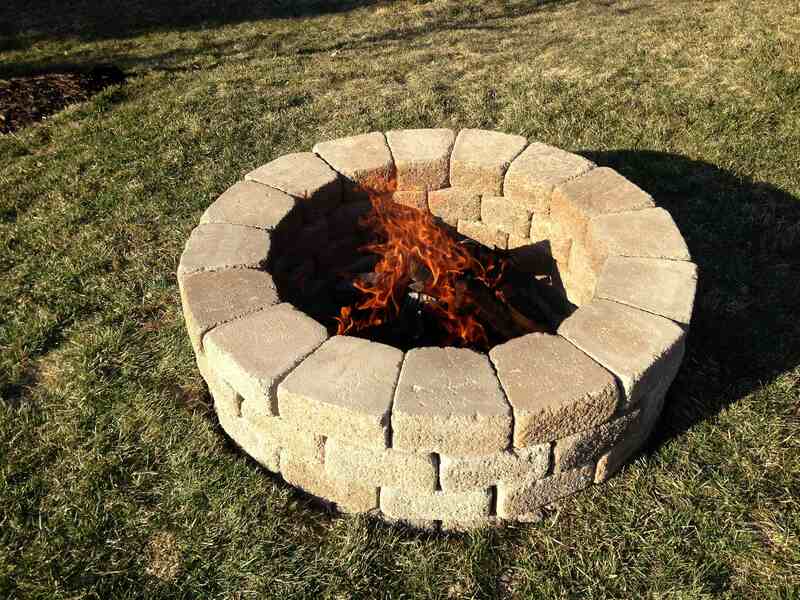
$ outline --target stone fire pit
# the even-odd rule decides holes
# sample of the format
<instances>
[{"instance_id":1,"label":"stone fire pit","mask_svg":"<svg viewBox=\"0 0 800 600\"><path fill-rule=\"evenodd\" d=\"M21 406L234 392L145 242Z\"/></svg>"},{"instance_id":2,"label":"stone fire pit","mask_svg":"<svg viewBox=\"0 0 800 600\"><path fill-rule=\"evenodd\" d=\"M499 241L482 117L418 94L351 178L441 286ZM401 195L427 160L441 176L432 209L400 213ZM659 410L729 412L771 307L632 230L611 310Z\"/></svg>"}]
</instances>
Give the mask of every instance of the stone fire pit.
<instances>
[{"instance_id":1,"label":"stone fire pit","mask_svg":"<svg viewBox=\"0 0 800 600\"><path fill-rule=\"evenodd\" d=\"M349 512L368 512L418 527L462 529L510 520L536 520L542 507L608 477L636 452L650 433L681 361L696 288L696 269L674 220L646 193L614 171L548 145L493 131L436 129L377 132L317 144L312 151L286 155L256 169L221 195L206 211L188 240L178 271L184 314L199 368L210 389L222 427L245 452L286 481ZM395 201L429 211L462 234L484 244L511 250L549 267L576 310L558 326L557 335L529 334L493 347L488 355L461 348L424 347L405 351L356 337L338 336L281 297L275 279L294 269L323 269L363 212L366 193L391 193Z\"/></svg>"}]
</instances>

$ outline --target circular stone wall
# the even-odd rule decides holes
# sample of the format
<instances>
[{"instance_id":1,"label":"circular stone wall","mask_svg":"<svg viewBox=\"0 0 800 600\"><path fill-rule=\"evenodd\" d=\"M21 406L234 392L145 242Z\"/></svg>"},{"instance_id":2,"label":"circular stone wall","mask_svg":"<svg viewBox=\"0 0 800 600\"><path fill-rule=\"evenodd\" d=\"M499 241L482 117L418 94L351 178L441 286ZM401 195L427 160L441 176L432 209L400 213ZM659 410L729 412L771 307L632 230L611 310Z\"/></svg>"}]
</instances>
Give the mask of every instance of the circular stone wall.
<instances>
[{"instance_id":1,"label":"circular stone wall","mask_svg":"<svg viewBox=\"0 0 800 600\"><path fill-rule=\"evenodd\" d=\"M426 528L463 529L510 520L536 520L541 507L612 475L641 445L653 427L681 361L695 293L696 269L674 220L649 195L611 169L599 167L582 157L519 136L490 131L433 129L377 132L321 143L308 152L286 155L258 168L227 190L205 212L182 253L178 274L185 319L200 371L211 390L221 426L249 455L293 485L336 504L344 512L372 512L384 518ZM322 269L338 245L347 243L348 232L370 193L391 193L395 201L429 211L462 234L484 244L504 248L535 265L547 264L577 309L560 324L556 335L528 334L494 347L487 355L467 349L428 347L405 351L363 339L331 335L326 328L282 298L274 279L298 269Z\"/></svg>"}]
</instances>

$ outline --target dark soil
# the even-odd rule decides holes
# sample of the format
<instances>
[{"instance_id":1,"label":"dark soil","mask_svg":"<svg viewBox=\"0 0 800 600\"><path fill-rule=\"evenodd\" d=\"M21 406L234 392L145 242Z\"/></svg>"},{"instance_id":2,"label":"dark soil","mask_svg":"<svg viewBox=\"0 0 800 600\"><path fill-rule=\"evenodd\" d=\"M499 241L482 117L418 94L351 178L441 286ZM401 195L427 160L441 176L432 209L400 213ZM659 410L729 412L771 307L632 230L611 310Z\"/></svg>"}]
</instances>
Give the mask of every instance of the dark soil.
<instances>
[{"instance_id":1,"label":"dark soil","mask_svg":"<svg viewBox=\"0 0 800 600\"><path fill-rule=\"evenodd\" d=\"M111 85L125 83L126 79L125 75L119 68L104 64L82 72L78 71L52 72L8 79L0 79L0 133L10 133L53 114L74 103L84 101Z\"/></svg>"}]
</instances>

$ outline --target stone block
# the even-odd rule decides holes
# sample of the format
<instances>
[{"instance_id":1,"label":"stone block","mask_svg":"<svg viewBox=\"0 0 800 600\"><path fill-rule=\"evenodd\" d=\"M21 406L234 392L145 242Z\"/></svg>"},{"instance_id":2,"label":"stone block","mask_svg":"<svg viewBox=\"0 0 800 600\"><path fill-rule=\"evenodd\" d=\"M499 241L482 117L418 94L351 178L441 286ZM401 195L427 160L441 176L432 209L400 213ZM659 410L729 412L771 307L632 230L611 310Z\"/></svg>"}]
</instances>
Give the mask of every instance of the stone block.
<instances>
[{"instance_id":1,"label":"stone block","mask_svg":"<svg viewBox=\"0 0 800 600\"><path fill-rule=\"evenodd\" d=\"M608 420L616 410L620 400L617 383L611 374L567 341L558 336L535 333L513 339L492 349L490 356L509 401L514 409L514 446L519 448L542 443L594 427Z\"/></svg>"},{"instance_id":2,"label":"stone block","mask_svg":"<svg viewBox=\"0 0 800 600\"><path fill-rule=\"evenodd\" d=\"M372 194L392 193L396 187L395 168L392 156L383 133L378 132L364 134L318 143L313 148L313 152L318 155L343 176L345 200L361 200Z\"/></svg>"},{"instance_id":3,"label":"stone block","mask_svg":"<svg viewBox=\"0 0 800 600\"><path fill-rule=\"evenodd\" d=\"M545 443L531 447L479 456L457 457L442 455L440 459L440 476L441 488L445 491L463 491L494 486L501 482L511 483L526 479L539 479L545 475L549 467L550 443Z\"/></svg>"},{"instance_id":4,"label":"stone block","mask_svg":"<svg viewBox=\"0 0 800 600\"><path fill-rule=\"evenodd\" d=\"M223 271L199 272L179 278L179 286L185 321L191 342L196 352L202 351L202 337L210 330L218 325L278 303L278 294L271 276L267 272L248 269L233 269Z\"/></svg>"},{"instance_id":5,"label":"stone block","mask_svg":"<svg viewBox=\"0 0 800 600\"><path fill-rule=\"evenodd\" d=\"M290 451L282 450L280 458L280 471L284 480L312 495L334 503L339 510L346 513L352 512L357 513L366 512L378 508L378 489L374 487L355 481L340 480L332 477L325 469L324 465L306 461L294 456Z\"/></svg>"},{"instance_id":6,"label":"stone block","mask_svg":"<svg viewBox=\"0 0 800 600\"><path fill-rule=\"evenodd\" d=\"M322 215L341 203L342 197L342 184L338 174L327 164L312 152L303 152L284 155L252 171L245 176L245 180L254 181L275 188L298 199L304 212L313 216Z\"/></svg>"},{"instance_id":7,"label":"stone block","mask_svg":"<svg viewBox=\"0 0 800 600\"><path fill-rule=\"evenodd\" d=\"M488 225L514 235L522 237L529 237L531 225L531 212L510 201L507 197L497 196L483 196L481 203L481 220Z\"/></svg>"},{"instance_id":8,"label":"stone block","mask_svg":"<svg viewBox=\"0 0 800 600\"><path fill-rule=\"evenodd\" d=\"M504 195L515 205L528 211L545 215L549 212L552 193L555 187L569 180L580 176L590 171L595 166L592 162L578 155L570 153L546 144L537 142L531 144L511 163L505 176Z\"/></svg>"},{"instance_id":9,"label":"stone block","mask_svg":"<svg viewBox=\"0 0 800 600\"><path fill-rule=\"evenodd\" d=\"M562 270L567 269L572 245L572 239L557 221L548 216L534 214L532 218L530 237L532 243L546 243L550 254Z\"/></svg>"},{"instance_id":10,"label":"stone block","mask_svg":"<svg viewBox=\"0 0 800 600\"><path fill-rule=\"evenodd\" d=\"M413 521L426 520L470 521L485 518L490 516L492 496L490 489L472 490L464 492L448 492L436 491L428 494L402 488L383 487L380 491L380 510L392 519L405 519Z\"/></svg>"},{"instance_id":11,"label":"stone block","mask_svg":"<svg viewBox=\"0 0 800 600\"><path fill-rule=\"evenodd\" d=\"M428 204L430 212L452 227L457 227L459 219L477 222L480 218L480 195L469 190L454 188L446 188L439 190L435 190L428 193Z\"/></svg>"},{"instance_id":12,"label":"stone block","mask_svg":"<svg viewBox=\"0 0 800 600\"><path fill-rule=\"evenodd\" d=\"M581 468L554 474L543 479L527 481L516 485L498 485L497 514L500 518L509 519L516 519L521 515L535 514L543 507L559 499L572 494L586 487L592 483L594 474L594 465L590 465Z\"/></svg>"},{"instance_id":13,"label":"stone block","mask_svg":"<svg viewBox=\"0 0 800 600\"><path fill-rule=\"evenodd\" d=\"M687 261L691 259L689 251L681 234L668 212L661 208L652 208L622 213L600 215L592 219L589 223L586 236L586 246L592 257L594 264L598 269L602 268L606 258L610 256L619 256L649 258L657 258Z\"/></svg>"},{"instance_id":14,"label":"stone block","mask_svg":"<svg viewBox=\"0 0 800 600\"><path fill-rule=\"evenodd\" d=\"M336 438L329 438L326 445L325 462L328 473L338 479L354 481L379 487L402 487L410 490L435 491L437 480L437 466L432 455L397 451L392 449L377 449L360 446L358 438L354 436L348 441Z\"/></svg>"},{"instance_id":15,"label":"stone block","mask_svg":"<svg viewBox=\"0 0 800 600\"><path fill-rule=\"evenodd\" d=\"M567 275L565 279L567 296L570 302L578 306L588 303L594 298L598 278L598 274L588 253L583 243L573 239L570 252Z\"/></svg>"},{"instance_id":16,"label":"stone block","mask_svg":"<svg viewBox=\"0 0 800 600\"><path fill-rule=\"evenodd\" d=\"M645 258L621 257L612 256L606 259L604 266L599 278L596 293L598 297L612 300L669 318L679 323L689 324L692 314L697 283L697 266L691 262Z\"/></svg>"},{"instance_id":17,"label":"stone block","mask_svg":"<svg viewBox=\"0 0 800 600\"><path fill-rule=\"evenodd\" d=\"M280 448L270 439L259 436L245 419L236 416L224 410L217 409L217 414L220 425L232 440L247 454L262 466L273 472L278 472L279 466Z\"/></svg>"},{"instance_id":18,"label":"stone block","mask_svg":"<svg viewBox=\"0 0 800 600\"><path fill-rule=\"evenodd\" d=\"M396 449L412 452L434 452L453 455L481 455L508 448L511 434L511 412L492 368L486 356L468 349L424 347L412 349L407 353L400 373L392 415L393 445Z\"/></svg>"},{"instance_id":19,"label":"stone block","mask_svg":"<svg viewBox=\"0 0 800 600\"><path fill-rule=\"evenodd\" d=\"M508 240L508 234L493 227L491 227L479 221L470 221L461 219L458 221L457 232L492 249L506 249Z\"/></svg>"},{"instance_id":20,"label":"stone block","mask_svg":"<svg viewBox=\"0 0 800 600\"><path fill-rule=\"evenodd\" d=\"M627 435L634 435L633 428L639 423L639 410L633 412L608 422L600 426L562 438L556 441L554 453L555 471L565 471L596 463L601 456L618 443Z\"/></svg>"},{"instance_id":21,"label":"stone block","mask_svg":"<svg viewBox=\"0 0 800 600\"><path fill-rule=\"evenodd\" d=\"M611 301L596 299L582 307L561 323L558 334L563 336L614 374L622 383L625 394L624 410L635 407L640 399L667 376L671 382L683 356L685 333L681 327L668 319Z\"/></svg>"},{"instance_id":22,"label":"stone block","mask_svg":"<svg viewBox=\"0 0 800 600\"><path fill-rule=\"evenodd\" d=\"M249 227L225 224L204 224L195 228L192 232L181 256L178 271L178 278L199 271L215 271L236 268L247 268L256 269L265 267L270 249L270 237L267 231Z\"/></svg>"},{"instance_id":23,"label":"stone block","mask_svg":"<svg viewBox=\"0 0 800 600\"><path fill-rule=\"evenodd\" d=\"M334 336L311 354L279 384L277 393L279 413L284 419L331 437L357 440L359 445L383 449L386 445L394 392L404 354L398 349L383 344L348 336Z\"/></svg>"},{"instance_id":24,"label":"stone block","mask_svg":"<svg viewBox=\"0 0 800 600\"><path fill-rule=\"evenodd\" d=\"M450 183L452 187L473 190L482 194L503 195L503 179L510 164L526 146L528 140L521 136L476 129L462 129L456 139L450 161Z\"/></svg>"},{"instance_id":25,"label":"stone block","mask_svg":"<svg viewBox=\"0 0 800 600\"><path fill-rule=\"evenodd\" d=\"M207 358L203 355L198 353L196 356L196 363L199 371L206 383L214 402L216 413L223 412L231 416L241 417L241 396L229 385L223 380L209 367Z\"/></svg>"},{"instance_id":26,"label":"stone block","mask_svg":"<svg viewBox=\"0 0 800 600\"><path fill-rule=\"evenodd\" d=\"M392 200L396 203L420 210L424 211L428 211L428 193L424 191L397 191L392 194Z\"/></svg>"},{"instance_id":27,"label":"stone block","mask_svg":"<svg viewBox=\"0 0 800 600\"><path fill-rule=\"evenodd\" d=\"M205 335L204 344L210 367L229 383L247 402L263 408L262 414L274 415L277 411L276 387L279 381L327 338L327 332L322 325L286 303L276 305L217 327Z\"/></svg>"},{"instance_id":28,"label":"stone block","mask_svg":"<svg viewBox=\"0 0 800 600\"><path fill-rule=\"evenodd\" d=\"M296 457L305 461L320 463L324 462L326 437L312 430L287 421L281 417L268 414L263 410L264 406L245 400L241 402L241 415L254 433L265 440L269 440L276 448L289 450Z\"/></svg>"},{"instance_id":29,"label":"stone block","mask_svg":"<svg viewBox=\"0 0 800 600\"><path fill-rule=\"evenodd\" d=\"M612 169L605 167L598 167L579 177L570 180L554 189L551 204L551 215L571 237L579 241L584 241L588 221L600 215L651 208L655 205L651 196Z\"/></svg>"},{"instance_id":30,"label":"stone block","mask_svg":"<svg viewBox=\"0 0 800 600\"><path fill-rule=\"evenodd\" d=\"M455 140L455 133L448 129L417 129L413 130L395 130L386 132L386 138L394 159L397 175L397 190L416 190L427 191L447 187L449 183L449 166L450 156Z\"/></svg>"},{"instance_id":31,"label":"stone block","mask_svg":"<svg viewBox=\"0 0 800 600\"><path fill-rule=\"evenodd\" d=\"M200 224L213 223L222 223L255 227L272 231L282 223L290 230L300 226L300 213L296 208L296 200L287 194L276 189L251 181L239 181L226 190L213 204L206 209L200 220Z\"/></svg>"}]
</instances>

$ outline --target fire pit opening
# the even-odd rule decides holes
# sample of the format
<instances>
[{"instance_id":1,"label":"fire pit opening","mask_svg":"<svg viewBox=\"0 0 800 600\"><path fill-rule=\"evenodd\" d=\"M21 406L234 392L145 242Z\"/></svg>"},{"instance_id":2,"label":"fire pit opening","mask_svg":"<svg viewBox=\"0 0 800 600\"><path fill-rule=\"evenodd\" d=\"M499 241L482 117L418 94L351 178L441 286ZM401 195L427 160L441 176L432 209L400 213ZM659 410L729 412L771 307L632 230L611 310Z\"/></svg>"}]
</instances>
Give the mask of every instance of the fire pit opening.
<instances>
[{"instance_id":1,"label":"fire pit opening","mask_svg":"<svg viewBox=\"0 0 800 600\"><path fill-rule=\"evenodd\" d=\"M595 482L604 482L636 452L652 430L683 357L698 275L673 219L646 192L613 171L574 154L516 135L480 130L423 129L376 132L319 143L311 151L288 154L255 169L221 195L204 213L181 257L178 274L185 319L199 369L213 397L220 424L247 454L294 486L334 504L341 511L367 513L425 528L456 530L539 518L542 508Z\"/></svg>"},{"instance_id":2,"label":"fire pit opening","mask_svg":"<svg viewBox=\"0 0 800 600\"><path fill-rule=\"evenodd\" d=\"M358 336L406 350L426 346L458 346L483 351L521 335L535 332L554 333L562 319L574 310L566 295L555 264L543 243L540 248L524 247L510 251L503 247L488 247L462 234L424 209L395 202L391 194L376 195L355 203L337 215L334 223L321 219L312 220L298 237L285 236L272 247L272 271L280 296L326 326L330 334ZM320 238L327 242L320 248Z\"/></svg>"}]
</instances>

